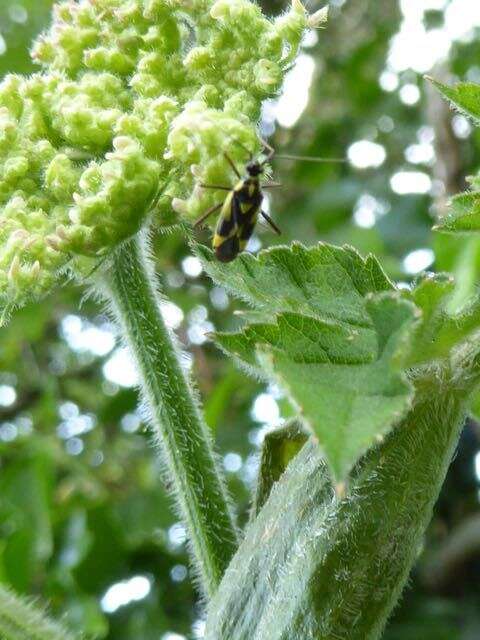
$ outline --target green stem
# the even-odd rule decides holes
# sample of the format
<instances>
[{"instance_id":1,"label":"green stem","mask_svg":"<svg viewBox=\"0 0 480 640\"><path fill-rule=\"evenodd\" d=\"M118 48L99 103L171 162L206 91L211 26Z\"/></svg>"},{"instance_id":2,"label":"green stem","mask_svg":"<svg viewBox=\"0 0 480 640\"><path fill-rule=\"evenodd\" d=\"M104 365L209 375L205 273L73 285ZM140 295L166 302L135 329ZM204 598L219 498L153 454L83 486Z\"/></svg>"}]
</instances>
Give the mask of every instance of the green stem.
<instances>
[{"instance_id":1,"label":"green stem","mask_svg":"<svg viewBox=\"0 0 480 640\"><path fill-rule=\"evenodd\" d=\"M378 447L369 452L353 471L344 498L335 497L321 451L312 442L305 446L272 491L266 504L250 527L210 606L206 636L208 640L345 640L379 640L387 620L401 593L420 548L423 536L458 439L465 413L465 393L431 380L417 396L417 401L409 414Z\"/></svg>"},{"instance_id":2,"label":"green stem","mask_svg":"<svg viewBox=\"0 0 480 640\"><path fill-rule=\"evenodd\" d=\"M135 358L141 381L141 391L150 416L150 421L166 465L179 510L187 529L187 533L205 592L210 596L214 593L236 549L237 539L234 521L229 506L223 479L217 466L209 432L201 416L198 403L180 363L180 354L173 337L163 320L155 287L155 281L140 238L136 238L121 246L115 253L111 267L104 277L103 282L114 313L123 330L123 334Z\"/></svg>"},{"instance_id":3,"label":"green stem","mask_svg":"<svg viewBox=\"0 0 480 640\"><path fill-rule=\"evenodd\" d=\"M75 636L67 631L57 623L48 619L40 608L25 600L19 597L3 587L0 587L0 638L3 640L74 640Z\"/></svg>"}]
</instances>

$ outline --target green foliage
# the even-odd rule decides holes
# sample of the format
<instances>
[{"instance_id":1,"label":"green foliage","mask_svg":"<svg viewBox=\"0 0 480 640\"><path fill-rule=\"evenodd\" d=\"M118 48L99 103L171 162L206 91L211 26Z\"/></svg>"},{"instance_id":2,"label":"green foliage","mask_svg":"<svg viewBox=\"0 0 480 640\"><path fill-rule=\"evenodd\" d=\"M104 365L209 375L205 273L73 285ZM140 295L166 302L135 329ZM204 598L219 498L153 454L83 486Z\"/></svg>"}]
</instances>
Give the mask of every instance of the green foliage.
<instances>
[{"instance_id":1,"label":"green foliage","mask_svg":"<svg viewBox=\"0 0 480 640\"><path fill-rule=\"evenodd\" d=\"M293 419L285 425L267 434L263 443L254 501L252 509L252 517L256 517L266 502L274 485L281 477L294 457L298 454L307 441L309 436L300 421Z\"/></svg>"},{"instance_id":2,"label":"green foliage","mask_svg":"<svg viewBox=\"0 0 480 640\"><path fill-rule=\"evenodd\" d=\"M216 339L222 348L255 370L264 369L283 387L302 417L317 436L336 480L342 481L360 456L392 427L408 409L412 395L411 389L401 371L399 353L414 319L414 308L395 292L373 256L364 260L352 249L322 245L309 249L295 244L292 249L280 248L261 253L258 259L243 255L227 268L220 267L210 253L200 249L207 272L235 295L241 296L255 308L258 319L239 334L217 334Z\"/></svg>"},{"instance_id":3,"label":"green foliage","mask_svg":"<svg viewBox=\"0 0 480 640\"><path fill-rule=\"evenodd\" d=\"M0 77L12 72L19 73L31 73L36 68L29 54L30 48L33 40L46 25L49 17L54 0L22 0L21 3L6 1L1 4L0 11L1 34L5 43L5 51L0 57Z\"/></svg>"},{"instance_id":4,"label":"green foliage","mask_svg":"<svg viewBox=\"0 0 480 640\"><path fill-rule=\"evenodd\" d=\"M18 573L17 588L48 603L53 616L88 637L103 637L113 640L157 640L170 632L191 638L200 634L199 611L184 544L172 544L171 532L180 527L160 480L161 469L148 444L147 428L136 412L137 390L112 382L111 367L118 350L97 354L98 334L110 326L101 308L89 299L80 303L81 291L70 288L57 291L54 297L16 313L11 324L0 332L0 386L14 387L18 399L9 406L0 405L0 478L9 478L8 505L0 492L0 580L11 587ZM295 126L280 126L266 108L262 124L265 136L277 127L271 141L279 152L342 157L354 141L368 139L385 147L386 159L379 167L363 170L348 164L274 163L275 174L285 187L272 195L272 214L283 230L283 243L295 238L308 245L321 240L355 245L364 255L374 251L391 279L410 283L414 276L405 270L403 260L413 249L433 247L435 254L434 270L454 272L457 288L449 297L447 281L432 288L417 285L415 305L423 310L424 322L416 322L417 339L411 341L410 363L442 371L448 361L472 352L476 341L474 316L461 338L448 314L464 306L474 312L480 265L478 237L448 234L430 236L431 214L439 204L441 182L445 182L448 195L465 190L463 175L474 172L479 164L478 133L453 135L445 144L441 129L452 121L431 104L420 75L411 69L394 73L399 89L385 91L379 77L390 65L390 40L406 23L401 14L410 3L360 1L331 4L331 22L314 47L307 45L302 52L315 66L308 108ZM243 375L205 339L205 331L238 332L240 318L256 317L206 278L182 266L189 253L180 233L155 236L155 265L164 293L175 305L177 331L205 405L205 418L215 437L241 524L246 522L259 443L268 428L294 414L289 402L278 390ZM437 550L448 543L456 528L478 511L478 486L474 462L479 446L477 427L471 421L464 431L407 592L385 632L385 640L465 640L479 635L477 557L474 544L453 567L442 585L434 580L439 570L447 571ZM35 71L27 53L32 37L48 25L49 0L5 0L0 8L1 33L8 49L0 58L0 72L29 73ZM109 588L138 575L148 576L152 591L144 598L113 610L105 608L102 599ZM447 64L457 77L475 79L480 55L479 38L453 43ZM436 179L431 194L397 194L389 183L395 172L418 170ZM220 131L217 145L198 164L230 181L232 177L218 150L226 148L242 166L246 155ZM175 179L183 180L180 198L203 210L214 194L190 188L198 179L182 167ZM73 437L65 435L65 407L72 405L93 420L93 429ZM18 473L18 484L34 492L31 482L38 482L39 508L13 491ZM437 140L435 161L412 158L411 149L430 147L434 129ZM420 102L406 105L401 98L405 84L420 89ZM357 214L373 204L375 224L366 229ZM253 240L266 246L278 241L259 226ZM261 4L267 15L283 13L284 4L266 0ZM169 222L175 218L162 199L155 220ZM21 5L29 11L27 23L12 21L13 9ZM107 91L104 102L114 110L124 106ZM60 92L63 108L81 106ZM81 154L73 158L76 166L88 165L92 160ZM232 64L239 38L228 38ZM68 334L66 326L81 323L82 334ZM68 176L61 162L49 176ZM266 397L272 406L268 417L260 410ZM446 340L438 341L442 324L447 319ZM141 121L151 122L151 113L135 112ZM444 12L438 10L434 25L441 28ZM429 11L423 20L428 31L433 22ZM153 126L153 140L163 127ZM82 132L93 140L91 127ZM21 246L22 235L11 237ZM67 94L75 83L65 82ZM58 114L57 125L68 114ZM237 18L235 28L246 23ZM182 208L193 216L188 204Z\"/></svg>"},{"instance_id":5,"label":"green foliage","mask_svg":"<svg viewBox=\"0 0 480 640\"><path fill-rule=\"evenodd\" d=\"M453 107L457 109L470 118L473 119L476 124L480 124L480 85L469 82L462 82L453 87L448 86L433 79L429 78L434 85L451 103Z\"/></svg>"},{"instance_id":6,"label":"green foliage","mask_svg":"<svg viewBox=\"0 0 480 640\"><path fill-rule=\"evenodd\" d=\"M14 588L21 592L27 591L34 578L37 566L51 557L53 543L51 522L48 513L53 491L52 474L53 459L48 451L31 451L30 457L25 456L19 464L10 466L0 479L0 492L2 496L2 522L7 523L10 519L10 526L14 525L14 531L4 543L2 557L3 571L9 582ZM21 513L22 522L15 527L16 509Z\"/></svg>"},{"instance_id":7,"label":"green foliage","mask_svg":"<svg viewBox=\"0 0 480 640\"><path fill-rule=\"evenodd\" d=\"M111 306L111 311L125 337L134 356L141 379L142 395L156 441L166 465L169 479L193 549L193 560L198 566L202 589L210 596L214 593L237 545L236 525L228 501L223 479L215 459L209 432L201 417L200 409L193 395L190 382L182 370L179 352L162 318L152 273L147 262L146 248L136 239L124 244L116 253L112 266L98 285L98 291L103 293Z\"/></svg>"},{"instance_id":8,"label":"green foliage","mask_svg":"<svg viewBox=\"0 0 480 640\"><path fill-rule=\"evenodd\" d=\"M55 622L50 621L37 606L30 602L23 600L4 588L0 586L0 628L1 636L3 640L44 640L74 640L74 636Z\"/></svg>"},{"instance_id":9,"label":"green foliage","mask_svg":"<svg viewBox=\"0 0 480 640\"><path fill-rule=\"evenodd\" d=\"M35 43L31 56L44 70L29 77L8 74L0 86L0 203L3 221L0 231L0 300L6 305L19 305L33 295L38 296L51 288L63 268L75 266L72 256L99 257L141 229L149 215L156 212L156 224L170 223L172 205L188 218L197 214L213 195L200 196L195 184L225 182L225 163L219 164L222 149L232 138L253 151L260 146L254 129L263 100L276 94L290 64L294 61L309 18L301 3L294 2L289 12L274 21L265 18L259 8L247 0L226 1L197 0L189 5L159 1L85 1L59 3L54 11L52 25ZM239 144L231 154L238 161L244 152Z\"/></svg>"},{"instance_id":10,"label":"green foliage","mask_svg":"<svg viewBox=\"0 0 480 640\"><path fill-rule=\"evenodd\" d=\"M475 297L457 313L449 313L449 304L455 289L453 277L444 274L428 275L421 278L412 292L412 300L422 312L422 321L417 324L413 339L410 347L410 354L404 359L410 366L422 364L436 360L451 360L460 355L458 350L463 350L466 359L469 352L476 353L476 335L479 329L479 309L480 299Z\"/></svg>"},{"instance_id":11,"label":"green foliage","mask_svg":"<svg viewBox=\"0 0 480 640\"><path fill-rule=\"evenodd\" d=\"M435 228L442 232L463 233L478 232L480 228L480 185L480 178L473 176L469 180L474 190L454 196L451 200L448 215L441 219ZM473 120L476 126L480 125L480 85L464 82L451 87L433 80L434 85L451 103L458 110Z\"/></svg>"},{"instance_id":12,"label":"green foliage","mask_svg":"<svg viewBox=\"0 0 480 640\"><path fill-rule=\"evenodd\" d=\"M480 192L472 191L455 196L451 199L450 204L449 213L437 224L435 228L444 232L463 233L478 232L480 229Z\"/></svg>"},{"instance_id":13,"label":"green foliage","mask_svg":"<svg viewBox=\"0 0 480 640\"><path fill-rule=\"evenodd\" d=\"M338 497L333 492L323 458L313 442L306 445L274 488L263 510L247 530L246 536L228 570L217 594L209 606L206 640L262 640L315 640L319 638L338 638L344 640L377 640L408 576L411 564L416 556L462 425L464 393L434 380L422 380L418 386L415 405L404 420L391 432L380 446L372 450L354 469L345 495Z\"/></svg>"}]
</instances>

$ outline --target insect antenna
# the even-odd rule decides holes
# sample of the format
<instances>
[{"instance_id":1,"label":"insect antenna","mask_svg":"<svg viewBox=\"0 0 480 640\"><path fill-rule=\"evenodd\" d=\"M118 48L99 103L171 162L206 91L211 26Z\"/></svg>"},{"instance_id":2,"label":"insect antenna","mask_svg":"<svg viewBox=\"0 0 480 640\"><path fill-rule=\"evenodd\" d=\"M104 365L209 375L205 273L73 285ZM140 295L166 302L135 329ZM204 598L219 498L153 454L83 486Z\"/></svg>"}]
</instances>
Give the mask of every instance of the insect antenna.
<instances>
[{"instance_id":1,"label":"insect antenna","mask_svg":"<svg viewBox=\"0 0 480 640\"><path fill-rule=\"evenodd\" d=\"M275 149L266 141L259 136L259 140L263 146L264 150L266 152L264 160L260 163L262 166L269 162L274 156L279 159L296 160L307 162L322 163L345 163L347 158L330 158L310 156L305 156L285 154L277 154Z\"/></svg>"},{"instance_id":2,"label":"insect antenna","mask_svg":"<svg viewBox=\"0 0 480 640\"><path fill-rule=\"evenodd\" d=\"M309 156L301 156L285 154L276 154L276 158L280 159L293 160L298 160L303 162L324 163L344 163L348 161L344 158L329 158Z\"/></svg>"}]
</instances>

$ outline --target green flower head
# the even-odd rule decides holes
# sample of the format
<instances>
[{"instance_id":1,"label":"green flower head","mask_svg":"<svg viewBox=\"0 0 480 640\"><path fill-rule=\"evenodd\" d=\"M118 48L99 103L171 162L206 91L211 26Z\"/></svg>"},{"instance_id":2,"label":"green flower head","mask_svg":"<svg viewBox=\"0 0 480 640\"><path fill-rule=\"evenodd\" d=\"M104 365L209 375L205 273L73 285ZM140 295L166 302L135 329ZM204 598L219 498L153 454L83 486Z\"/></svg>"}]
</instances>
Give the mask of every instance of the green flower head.
<instances>
[{"instance_id":1,"label":"green flower head","mask_svg":"<svg viewBox=\"0 0 480 640\"><path fill-rule=\"evenodd\" d=\"M62 268L75 265L81 256L99 257L123 240L137 232L149 215L159 226L172 220L172 209L190 221L211 205L213 196L198 184L231 181L230 169L221 154L226 148L241 166L245 161L245 147L255 153L260 149L256 129L263 100L276 95L298 51L305 30L325 20L324 11L309 17L299 0L294 0L289 11L274 20L267 19L255 3L245 0L69 0L55 6L51 28L37 40L32 50L32 58L44 69L31 77L7 76L0 85L0 295L3 304L20 304L29 296L42 294L52 286Z\"/></svg>"}]
</instances>

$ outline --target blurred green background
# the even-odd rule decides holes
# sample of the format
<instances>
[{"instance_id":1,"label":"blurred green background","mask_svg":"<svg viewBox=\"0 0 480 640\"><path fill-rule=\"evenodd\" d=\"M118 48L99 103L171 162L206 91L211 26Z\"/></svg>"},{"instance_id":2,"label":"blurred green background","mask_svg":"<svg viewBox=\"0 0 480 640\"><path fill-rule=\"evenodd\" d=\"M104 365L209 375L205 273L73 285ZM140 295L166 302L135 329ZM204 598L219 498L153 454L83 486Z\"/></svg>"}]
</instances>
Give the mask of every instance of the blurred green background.
<instances>
[{"instance_id":1,"label":"blurred green background","mask_svg":"<svg viewBox=\"0 0 480 640\"><path fill-rule=\"evenodd\" d=\"M74 629L84 629L88 636L116 640L179 640L203 637L203 622L185 549L184 531L160 481L161 471L137 404L134 370L102 308L86 297L83 289L70 287L15 314L10 324L0 330L0 580L22 593L40 596ZM459 306L471 295L480 277L480 243L476 240L453 240L430 233L434 216L444 215L447 196L464 188L464 178L480 164L478 136L462 116L453 114L422 79L426 72L446 81L458 77L480 81L480 8L471 0L332 0L329 28L309 35L280 99L265 105L262 130L280 152L348 158L346 163L311 164L274 160L275 175L284 185L270 202L270 211L283 230L282 241L351 243L362 252L376 252L392 278L406 286L424 269L451 270L462 280L453 304ZM255 480L257 456L263 435L290 411L277 389L259 385L238 372L205 338L209 330L234 328L241 307L205 277L180 232L155 237L157 272L171 301L164 305L165 318L177 332L189 355L186 365L193 368L226 473L243 522L248 514L250 491ZM480 638L480 429L472 419L467 425L406 593L385 634L386 640L467 640ZM2 0L0 7L0 74L33 72L27 53L32 38L48 24L51 0ZM279 241L266 228L259 230L251 245L252 251ZM283 11L284 3L265 0L264 9L273 14Z\"/></svg>"}]
</instances>

